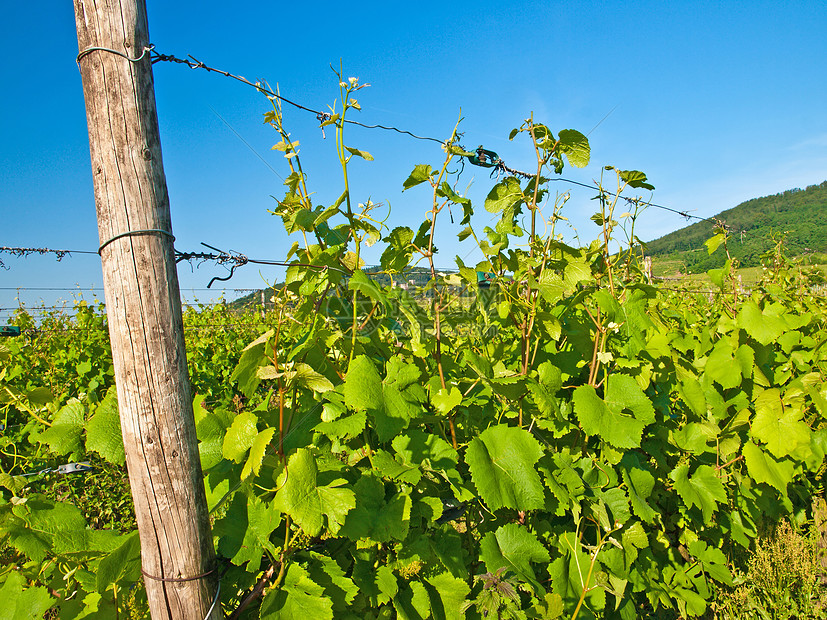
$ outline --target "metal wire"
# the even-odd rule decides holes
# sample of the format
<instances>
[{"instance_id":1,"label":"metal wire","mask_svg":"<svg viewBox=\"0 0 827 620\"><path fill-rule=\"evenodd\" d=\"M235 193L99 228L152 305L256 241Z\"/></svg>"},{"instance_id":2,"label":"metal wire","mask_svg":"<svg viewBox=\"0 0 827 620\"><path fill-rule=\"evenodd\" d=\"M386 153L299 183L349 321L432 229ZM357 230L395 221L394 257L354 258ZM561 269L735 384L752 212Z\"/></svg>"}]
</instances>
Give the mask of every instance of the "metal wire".
<instances>
[{"instance_id":1,"label":"metal wire","mask_svg":"<svg viewBox=\"0 0 827 620\"><path fill-rule=\"evenodd\" d=\"M210 66L188 54L186 59L167 54L156 53L153 45L145 47L140 57L132 58L121 52L107 48L96 47L87 49L78 54L78 61L87 54L93 51L106 51L125 58L132 62L138 62L148 53L153 64L160 62L168 62L185 65L193 69L200 69L225 76L251 87L268 96L275 98L296 108L314 114L321 124L332 118L329 113L305 106L265 87L259 82L254 83L242 76ZM400 128L378 124L368 124L345 118L346 123L369 129L380 129L400 133L419 140L430 141L443 145L446 141L431 137L418 135ZM493 165L485 165L493 168L490 176L499 178L502 173L507 173L526 180L536 176L510 167L498 156ZM693 215L683 211L653 203L647 203L648 206L677 214L687 219L693 219L720 224L716 220ZM593 189L593 186L564 178L555 178L551 181L558 181ZM614 107L595 127L599 126L614 110ZM636 200L624 197L627 200ZM226 280L230 277L217 280Z\"/></svg>"},{"instance_id":2,"label":"metal wire","mask_svg":"<svg viewBox=\"0 0 827 620\"><path fill-rule=\"evenodd\" d=\"M76 58L77 65L79 65L82 58L94 51L103 51L111 53L126 59L127 60L134 63L138 62L151 53L154 48L153 44L148 46L144 47L140 56L133 58L128 56L128 54L113 49L101 47L90 47L85 49L78 54Z\"/></svg>"},{"instance_id":3,"label":"metal wire","mask_svg":"<svg viewBox=\"0 0 827 620\"><path fill-rule=\"evenodd\" d=\"M235 80L254 88L267 96L275 98L298 109L312 113L322 122L329 119L330 115L326 112L305 106L267 88L260 83L255 83L242 76L236 75L224 70L218 69L207 65L193 56L188 54L186 59L166 54L158 54L152 50L152 63L163 62L170 62L185 65L193 69L201 69L209 72L213 72ZM435 142L439 144L444 144L443 140L430 137L417 135L412 132L395 127L377 124L371 125L350 119L344 119L346 123L369 129L380 129L404 134L416 139Z\"/></svg>"},{"instance_id":4,"label":"metal wire","mask_svg":"<svg viewBox=\"0 0 827 620\"><path fill-rule=\"evenodd\" d=\"M175 237L171 232L161 229L142 229L140 230L127 231L114 236L100 245L97 253L100 254L104 248L114 241L121 238L134 235L148 234L157 233L169 237L174 243Z\"/></svg>"}]
</instances>

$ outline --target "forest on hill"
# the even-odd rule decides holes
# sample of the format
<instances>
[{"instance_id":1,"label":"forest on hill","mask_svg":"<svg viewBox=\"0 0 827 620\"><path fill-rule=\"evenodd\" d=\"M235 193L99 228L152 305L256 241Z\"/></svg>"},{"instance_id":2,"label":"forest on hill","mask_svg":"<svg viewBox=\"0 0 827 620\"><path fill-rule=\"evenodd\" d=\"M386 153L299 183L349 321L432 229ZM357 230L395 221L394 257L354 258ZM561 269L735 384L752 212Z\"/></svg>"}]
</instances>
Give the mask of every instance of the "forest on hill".
<instances>
[{"instance_id":1,"label":"forest on hill","mask_svg":"<svg viewBox=\"0 0 827 620\"><path fill-rule=\"evenodd\" d=\"M801 189L791 189L778 194L748 200L711 218L675 231L645 244L647 254L658 260L680 261L684 272L699 272L723 266L726 256L722 250L709 255L703 243L712 236L716 220L723 222L730 231L729 252L744 267L759 266L762 255L774 247L778 240L783 239L786 254L790 256L809 256L816 262L826 262L827 242L827 181Z\"/></svg>"}]
</instances>

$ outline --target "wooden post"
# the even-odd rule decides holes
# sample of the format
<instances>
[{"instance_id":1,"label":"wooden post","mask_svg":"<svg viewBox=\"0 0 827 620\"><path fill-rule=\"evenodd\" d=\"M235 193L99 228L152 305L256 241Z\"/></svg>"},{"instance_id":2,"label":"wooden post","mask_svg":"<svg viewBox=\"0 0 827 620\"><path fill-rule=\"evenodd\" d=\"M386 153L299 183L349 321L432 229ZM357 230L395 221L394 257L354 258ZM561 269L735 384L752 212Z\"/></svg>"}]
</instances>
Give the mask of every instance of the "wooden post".
<instances>
[{"instance_id":1,"label":"wooden post","mask_svg":"<svg viewBox=\"0 0 827 620\"><path fill-rule=\"evenodd\" d=\"M175 262L168 196L162 161L151 66L145 0L74 0L79 49L78 59L85 97L106 304L126 459L141 543L143 573L153 620L215 620L224 616L217 598L218 580L195 430L183 332L180 295Z\"/></svg>"}]
</instances>

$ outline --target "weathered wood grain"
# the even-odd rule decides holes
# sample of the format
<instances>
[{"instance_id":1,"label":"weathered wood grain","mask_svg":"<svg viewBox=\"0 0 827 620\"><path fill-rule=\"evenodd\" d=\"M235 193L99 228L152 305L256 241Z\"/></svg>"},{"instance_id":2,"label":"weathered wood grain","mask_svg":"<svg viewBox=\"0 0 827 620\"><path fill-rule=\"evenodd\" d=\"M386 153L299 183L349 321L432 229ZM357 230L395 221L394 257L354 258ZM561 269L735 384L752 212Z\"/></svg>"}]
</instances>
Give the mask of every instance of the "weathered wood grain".
<instances>
[{"instance_id":1,"label":"weathered wood grain","mask_svg":"<svg viewBox=\"0 0 827 620\"><path fill-rule=\"evenodd\" d=\"M126 458L141 541L143 571L163 579L183 579L214 570L214 555L195 431L184 341L179 289L171 235L149 232L123 236L106 244L101 253L105 294ZM153 229L171 231L170 207L162 161L151 64L148 54L135 63L112 52L90 51L79 58L87 115L97 218L101 244L125 232ZM137 59L149 44L145 0L74 0L79 50L103 46ZM203 620L211 606L217 585L217 574L178 582L144 578L153 619ZM209 618L223 617L218 604Z\"/></svg>"}]
</instances>

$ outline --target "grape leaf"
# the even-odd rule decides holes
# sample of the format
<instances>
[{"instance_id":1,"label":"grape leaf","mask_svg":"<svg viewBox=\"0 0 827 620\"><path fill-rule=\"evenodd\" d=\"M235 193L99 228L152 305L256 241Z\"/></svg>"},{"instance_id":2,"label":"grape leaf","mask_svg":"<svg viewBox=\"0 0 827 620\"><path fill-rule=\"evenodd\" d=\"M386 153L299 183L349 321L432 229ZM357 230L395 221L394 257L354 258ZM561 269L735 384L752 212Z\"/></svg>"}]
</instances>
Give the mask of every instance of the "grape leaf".
<instances>
[{"instance_id":1,"label":"grape leaf","mask_svg":"<svg viewBox=\"0 0 827 620\"><path fill-rule=\"evenodd\" d=\"M325 486L318 486L318 470L315 458L309 449L301 448L290 457L285 471L279 478L279 490L276 495L273 506L292 517L295 523L301 527L308 536L315 536L321 532L323 525L323 517L327 516L328 526L332 533L337 533L347 513L356 506L354 492L348 488L342 488L346 481L342 479L335 480Z\"/></svg>"},{"instance_id":2,"label":"grape leaf","mask_svg":"<svg viewBox=\"0 0 827 620\"><path fill-rule=\"evenodd\" d=\"M387 542L393 539L402 540L406 538L410 524L411 498L399 493L386 502L384 486L381 481L372 475L362 475L354 486L355 498L355 508L348 512L339 534L354 540L369 538L378 542Z\"/></svg>"},{"instance_id":3,"label":"grape leaf","mask_svg":"<svg viewBox=\"0 0 827 620\"><path fill-rule=\"evenodd\" d=\"M600 398L593 387L589 385L581 385L573 392L574 409L580 423L586 433L595 434L608 443L617 448L632 448L639 447L643 428L654 421L654 409L650 401L631 376L614 374L608 378L605 399Z\"/></svg>"},{"instance_id":4,"label":"grape leaf","mask_svg":"<svg viewBox=\"0 0 827 620\"><path fill-rule=\"evenodd\" d=\"M801 420L803 416L803 410L790 406L784 406L779 389L768 389L761 393L755 400L755 415L751 428L752 436L766 444L769 451L774 457L779 458L791 454L801 445L809 445L811 440L811 432L809 426Z\"/></svg>"},{"instance_id":5,"label":"grape leaf","mask_svg":"<svg viewBox=\"0 0 827 620\"><path fill-rule=\"evenodd\" d=\"M741 384L741 374L739 366L735 359L735 352L731 344L727 338L722 338L715 345L708 357L704 369L704 374L717 383L725 389L736 387Z\"/></svg>"},{"instance_id":6,"label":"grape leaf","mask_svg":"<svg viewBox=\"0 0 827 620\"><path fill-rule=\"evenodd\" d=\"M359 590L353 580L346 576L344 571L334 559L316 552L311 552L312 561L310 565L310 577L318 584L324 587L325 593L331 597L334 611L343 612L348 610Z\"/></svg>"},{"instance_id":7,"label":"grape leaf","mask_svg":"<svg viewBox=\"0 0 827 620\"><path fill-rule=\"evenodd\" d=\"M518 575L524 580L532 584L537 592L543 590L537 581L531 563L547 564L551 559L548 550L542 545L534 534L527 529L515 523L509 523L485 535L480 544L480 557L485 564L488 571L493 573L504 566Z\"/></svg>"},{"instance_id":8,"label":"grape leaf","mask_svg":"<svg viewBox=\"0 0 827 620\"><path fill-rule=\"evenodd\" d=\"M778 461L749 440L744 446L742 450L750 476L758 482L762 482L774 487L786 496L786 487L793 478L794 468L793 462L787 459Z\"/></svg>"},{"instance_id":9,"label":"grape leaf","mask_svg":"<svg viewBox=\"0 0 827 620\"><path fill-rule=\"evenodd\" d=\"M237 365L230 377L231 381L237 383L241 392L248 398L250 398L262 380L257 373L258 368L268 362L268 360L264 352L265 343L275 334L274 330L270 329L245 347Z\"/></svg>"},{"instance_id":10,"label":"grape leaf","mask_svg":"<svg viewBox=\"0 0 827 620\"><path fill-rule=\"evenodd\" d=\"M81 438L85 421L85 411L83 405L76 399L71 399L56 414L51 426L38 436L39 441L48 445L52 452L61 455L77 452L82 449Z\"/></svg>"},{"instance_id":11,"label":"grape leaf","mask_svg":"<svg viewBox=\"0 0 827 620\"><path fill-rule=\"evenodd\" d=\"M403 184L403 191L411 188L426 181L428 181L433 173L430 165L421 164L417 164L409 176Z\"/></svg>"},{"instance_id":12,"label":"grape leaf","mask_svg":"<svg viewBox=\"0 0 827 620\"><path fill-rule=\"evenodd\" d=\"M470 592L470 588L464 580L457 578L446 572L426 578L427 583L433 588L428 588L430 596L431 609L435 620L464 620L464 615L462 611L463 603Z\"/></svg>"},{"instance_id":13,"label":"grape leaf","mask_svg":"<svg viewBox=\"0 0 827 620\"><path fill-rule=\"evenodd\" d=\"M382 382L372 361L364 355L360 355L352 360L346 374L343 388L346 405L350 408L358 411L375 410L380 409L384 402L382 390Z\"/></svg>"},{"instance_id":14,"label":"grape leaf","mask_svg":"<svg viewBox=\"0 0 827 620\"><path fill-rule=\"evenodd\" d=\"M7 535L10 543L18 550L36 562L42 562L52 548L56 538L62 533L86 529L87 524L80 511L74 505L64 502L55 502L38 493L28 496L25 503L13 507L11 511L15 518L6 518L2 525L2 532Z\"/></svg>"},{"instance_id":15,"label":"grape leaf","mask_svg":"<svg viewBox=\"0 0 827 620\"><path fill-rule=\"evenodd\" d=\"M559 132L559 149L568 159L570 165L580 168L586 167L590 159L590 146L587 137L577 130L568 129L564 129Z\"/></svg>"},{"instance_id":16,"label":"grape leaf","mask_svg":"<svg viewBox=\"0 0 827 620\"><path fill-rule=\"evenodd\" d=\"M544 505L543 487L539 475L534 466L544 453L536 439L524 429L502 425L496 425L488 428L471 441L466 451L465 459L469 466L473 481L481 496L491 510L507 507L519 510L530 510L540 508Z\"/></svg>"},{"instance_id":17,"label":"grape leaf","mask_svg":"<svg viewBox=\"0 0 827 620\"><path fill-rule=\"evenodd\" d=\"M484 204L485 209L491 213L499 213L508 209L512 209L523 200L523 195L519 181L513 177L508 177L493 187L486 198Z\"/></svg>"},{"instance_id":18,"label":"grape leaf","mask_svg":"<svg viewBox=\"0 0 827 620\"><path fill-rule=\"evenodd\" d=\"M767 345L778 339L787 328L783 320L773 308L768 308L762 311L754 301L748 300L741 305L736 319L737 325L761 344Z\"/></svg>"},{"instance_id":19,"label":"grape leaf","mask_svg":"<svg viewBox=\"0 0 827 620\"><path fill-rule=\"evenodd\" d=\"M223 445L223 453L224 457L237 463L241 462L244 456L253 444L258 434L257 425L257 418L255 414L250 412L245 411L237 415L233 421L224 438Z\"/></svg>"},{"instance_id":20,"label":"grape leaf","mask_svg":"<svg viewBox=\"0 0 827 620\"><path fill-rule=\"evenodd\" d=\"M269 427L257 434L252 443L250 450L249 456L242 470L241 477L242 481L251 475L258 475L267 448L270 444L276 429L273 427Z\"/></svg>"},{"instance_id":21,"label":"grape leaf","mask_svg":"<svg viewBox=\"0 0 827 620\"><path fill-rule=\"evenodd\" d=\"M0 589L0 599L2 603L0 607L0 620L32 620L45 617L46 612L57 602L49 594L48 590L42 586L30 587L26 588L26 579L13 569L6 576L3 585Z\"/></svg>"},{"instance_id":22,"label":"grape leaf","mask_svg":"<svg viewBox=\"0 0 827 620\"><path fill-rule=\"evenodd\" d=\"M290 563L282 587L269 592L262 603L260 613L261 620L294 620L301 618L316 620L333 620L333 601L325 595L324 588L313 581L308 574L306 570L296 563Z\"/></svg>"},{"instance_id":23,"label":"grape leaf","mask_svg":"<svg viewBox=\"0 0 827 620\"><path fill-rule=\"evenodd\" d=\"M125 463L125 453L122 436L116 389L113 385L109 390L86 425L86 451L95 451L110 463L121 465Z\"/></svg>"},{"instance_id":24,"label":"grape leaf","mask_svg":"<svg viewBox=\"0 0 827 620\"><path fill-rule=\"evenodd\" d=\"M248 497L243 493L238 493L233 498L224 517L216 521L213 532L218 538L218 549L221 555L230 558L232 563L238 566L251 561L249 571L257 572L262 555L266 552L273 556L277 555L278 551L270 540L271 535L281 522L281 514L272 504L260 500L253 495Z\"/></svg>"},{"instance_id":25,"label":"grape leaf","mask_svg":"<svg viewBox=\"0 0 827 620\"><path fill-rule=\"evenodd\" d=\"M138 532L136 531L125 537L120 546L101 559L97 571L97 592L102 593L112 585L121 582L135 582L140 578L141 564L141 547Z\"/></svg>"},{"instance_id":26,"label":"grape leaf","mask_svg":"<svg viewBox=\"0 0 827 620\"><path fill-rule=\"evenodd\" d=\"M696 506L701 509L705 524L709 522L717 507L717 503L726 503L727 496L722 483L715 474L715 470L711 466L705 465L699 466L690 478L689 473L689 464L678 465L670 474L670 478L675 482L675 488L687 507Z\"/></svg>"}]
</instances>

